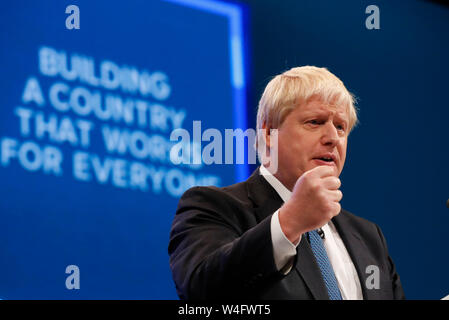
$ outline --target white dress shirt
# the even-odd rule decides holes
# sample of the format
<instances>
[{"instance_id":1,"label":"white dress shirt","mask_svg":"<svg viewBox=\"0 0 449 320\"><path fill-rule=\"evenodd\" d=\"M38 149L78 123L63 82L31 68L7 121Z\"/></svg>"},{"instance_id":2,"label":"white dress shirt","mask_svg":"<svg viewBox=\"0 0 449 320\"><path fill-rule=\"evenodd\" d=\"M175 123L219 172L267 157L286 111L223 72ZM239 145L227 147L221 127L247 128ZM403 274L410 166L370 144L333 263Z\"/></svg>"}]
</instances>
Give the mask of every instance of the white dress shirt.
<instances>
[{"instance_id":1,"label":"white dress shirt","mask_svg":"<svg viewBox=\"0 0 449 320\"><path fill-rule=\"evenodd\" d=\"M330 221L321 228L325 234L324 245L329 259L334 271L343 300L363 300L360 281L358 277L357 272L347 250L332 221ZM281 228L278 215L279 209L273 215L271 219L271 230L274 258L276 266L280 271L286 274L291 271L294 256L296 255L296 248L301 239L301 237L296 245L290 242L283 232ZM288 201L291 196L291 192L274 176L262 165L260 168L260 173L275 190L284 202Z\"/></svg>"}]
</instances>

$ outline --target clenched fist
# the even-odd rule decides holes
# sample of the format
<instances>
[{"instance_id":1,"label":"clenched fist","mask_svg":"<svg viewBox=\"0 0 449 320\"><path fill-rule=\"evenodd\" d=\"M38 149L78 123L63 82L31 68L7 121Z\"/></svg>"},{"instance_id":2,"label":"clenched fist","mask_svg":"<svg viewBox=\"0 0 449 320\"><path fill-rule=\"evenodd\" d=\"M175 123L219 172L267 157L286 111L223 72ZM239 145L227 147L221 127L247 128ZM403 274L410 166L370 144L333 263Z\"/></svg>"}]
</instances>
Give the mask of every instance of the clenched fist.
<instances>
[{"instance_id":1,"label":"clenched fist","mask_svg":"<svg viewBox=\"0 0 449 320\"><path fill-rule=\"evenodd\" d=\"M304 173L296 182L292 191L291 198L280 208L279 215L279 220L282 230L286 236L291 242L296 244L303 233L316 229L324 225L335 216L339 214L341 207L339 202L342 198L342 193L339 189L341 183L339 178L335 176L334 169L330 166L318 166Z\"/></svg>"}]
</instances>

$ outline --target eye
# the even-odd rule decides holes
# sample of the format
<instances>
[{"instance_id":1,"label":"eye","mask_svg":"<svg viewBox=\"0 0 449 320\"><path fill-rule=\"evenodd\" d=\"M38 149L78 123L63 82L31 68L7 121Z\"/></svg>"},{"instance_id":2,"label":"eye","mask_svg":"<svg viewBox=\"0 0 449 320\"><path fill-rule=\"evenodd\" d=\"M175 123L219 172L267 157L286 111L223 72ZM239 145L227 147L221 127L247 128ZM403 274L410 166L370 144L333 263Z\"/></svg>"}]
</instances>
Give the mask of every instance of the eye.
<instances>
[{"instance_id":1,"label":"eye","mask_svg":"<svg viewBox=\"0 0 449 320\"><path fill-rule=\"evenodd\" d=\"M336 126L337 130L344 132L346 131L346 126L343 124L339 124L337 125Z\"/></svg>"},{"instance_id":2,"label":"eye","mask_svg":"<svg viewBox=\"0 0 449 320\"><path fill-rule=\"evenodd\" d=\"M313 119L311 120L309 120L308 123L315 125L321 124L322 122L321 120Z\"/></svg>"}]
</instances>

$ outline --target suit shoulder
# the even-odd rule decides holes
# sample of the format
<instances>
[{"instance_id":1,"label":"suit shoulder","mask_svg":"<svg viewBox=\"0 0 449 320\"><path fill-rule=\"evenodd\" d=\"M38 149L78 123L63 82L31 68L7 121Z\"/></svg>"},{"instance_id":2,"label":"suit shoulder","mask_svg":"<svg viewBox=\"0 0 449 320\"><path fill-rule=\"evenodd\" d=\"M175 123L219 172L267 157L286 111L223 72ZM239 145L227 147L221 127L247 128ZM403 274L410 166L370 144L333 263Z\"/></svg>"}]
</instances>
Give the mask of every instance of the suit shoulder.
<instances>
[{"instance_id":1,"label":"suit shoulder","mask_svg":"<svg viewBox=\"0 0 449 320\"><path fill-rule=\"evenodd\" d=\"M253 206L248 197L245 182L224 187L206 186L199 186L190 188L184 193L179 201L173 222L172 230L182 230L187 227L210 225L210 224L224 226L232 229L239 235L256 223L256 219L253 213Z\"/></svg>"},{"instance_id":2,"label":"suit shoulder","mask_svg":"<svg viewBox=\"0 0 449 320\"><path fill-rule=\"evenodd\" d=\"M342 210L341 214L343 219L348 223L355 227L356 229L361 230L370 230L370 231L378 233L379 227L377 224L371 221L356 215L346 210L342 209Z\"/></svg>"},{"instance_id":3,"label":"suit shoulder","mask_svg":"<svg viewBox=\"0 0 449 320\"><path fill-rule=\"evenodd\" d=\"M223 187L209 186L196 186L189 189L184 192L180 199L178 207L187 203L191 203L193 202L198 204L207 202L211 203L222 204L231 204L233 203L243 205L247 205L249 200L248 198L247 191L246 181Z\"/></svg>"},{"instance_id":4,"label":"suit shoulder","mask_svg":"<svg viewBox=\"0 0 449 320\"><path fill-rule=\"evenodd\" d=\"M341 213L348 219L358 223L365 224L375 224L375 223L367 219L361 217L347 210L344 209L343 208Z\"/></svg>"}]
</instances>

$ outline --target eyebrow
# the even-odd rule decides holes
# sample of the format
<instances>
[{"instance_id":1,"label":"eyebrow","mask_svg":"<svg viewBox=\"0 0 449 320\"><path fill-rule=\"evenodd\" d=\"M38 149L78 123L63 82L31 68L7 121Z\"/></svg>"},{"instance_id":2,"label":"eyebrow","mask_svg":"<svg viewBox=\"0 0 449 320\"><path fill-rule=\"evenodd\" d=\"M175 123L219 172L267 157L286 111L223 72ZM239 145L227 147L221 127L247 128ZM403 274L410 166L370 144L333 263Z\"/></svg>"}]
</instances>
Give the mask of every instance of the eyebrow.
<instances>
[{"instance_id":1,"label":"eyebrow","mask_svg":"<svg viewBox=\"0 0 449 320\"><path fill-rule=\"evenodd\" d=\"M349 116L342 116L342 113L331 110L330 110L327 108L318 108L320 109L305 110L303 115L304 117L317 116L322 116L324 115L329 116L329 114L334 113L335 116L337 120L343 121L346 125L349 125Z\"/></svg>"},{"instance_id":2,"label":"eyebrow","mask_svg":"<svg viewBox=\"0 0 449 320\"><path fill-rule=\"evenodd\" d=\"M346 117L342 116L344 117L341 116L342 112L337 112L332 110L326 109L328 108L324 109L321 108L319 109L304 110L304 115L308 116L318 114L324 114L328 115L332 113L336 115L337 117L342 119Z\"/></svg>"},{"instance_id":3,"label":"eyebrow","mask_svg":"<svg viewBox=\"0 0 449 320\"><path fill-rule=\"evenodd\" d=\"M339 113L335 113L336 118L345 122L345 123L349 123L349 116L341 116L341 114Z\"/></svg>"},{"instance_id":4,"label":"eyebrow","mask_svg":"<svg viewBox=\"0 0 449 320\"><path fill-rule=\"evenodd\" d=\"M304 115L308 116L317 114L321 114L325 113L328 114L332 112L331 110L319 108L319 109L314 108L316 109L304 110Z\"/></svg>"}]
</instances>

